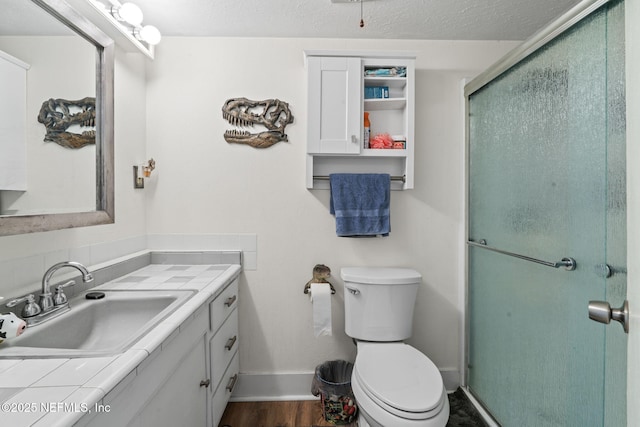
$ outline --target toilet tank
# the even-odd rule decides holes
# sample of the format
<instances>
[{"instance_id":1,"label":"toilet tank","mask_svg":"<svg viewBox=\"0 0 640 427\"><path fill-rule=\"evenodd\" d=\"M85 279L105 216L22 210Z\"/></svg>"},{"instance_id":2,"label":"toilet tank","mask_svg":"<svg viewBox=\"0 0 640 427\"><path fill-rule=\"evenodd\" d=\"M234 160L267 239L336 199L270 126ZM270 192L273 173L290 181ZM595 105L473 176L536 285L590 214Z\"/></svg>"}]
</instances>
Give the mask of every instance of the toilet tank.
<instances>
[{"instance_id":1,"label":"toilet tank","mask_svg":"<svg viewBox=\"0 0 640 427\"><path fill-rule=\"evenodd\" d=\"M354 339L381 342L405 340L412 335L413 315L417 291L421 280L421 275L417 271L406 268L361 267L346 267L341 269L341 277L344 281L345 293L344 299L345 305L345 333Z\"/></svg>"}]
</instances>

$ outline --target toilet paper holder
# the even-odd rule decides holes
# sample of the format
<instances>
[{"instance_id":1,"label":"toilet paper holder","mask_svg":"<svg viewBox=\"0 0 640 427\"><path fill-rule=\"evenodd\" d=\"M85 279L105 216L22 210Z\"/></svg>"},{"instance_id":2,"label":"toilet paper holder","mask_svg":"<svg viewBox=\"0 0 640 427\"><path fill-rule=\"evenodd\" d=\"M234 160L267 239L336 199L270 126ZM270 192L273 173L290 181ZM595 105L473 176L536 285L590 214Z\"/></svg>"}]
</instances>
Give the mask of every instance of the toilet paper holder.
<instances>
[{"instance_id":1,"label":"toilet paper holder","mask_svg":"<svg viewBox=\"0 0 640 427\"><path fill-rule=\"evenodd\" d=\"M328 283L330 287L332 295L336 293L335 289L331 283L330 282L308 282L305 286L304 290L304 294L308 294L310 291L310 289L311 283Z\"/></svg>"},{"instance_id":2,"label":"toilet paper holder","mask_svg":"<svg viewBox=\"0 0 640 427\"><path fill-rule=\"evenodd\" d=\"M304 290L304 294L308 294L310 292L311 284L314 283L328 283L330 287L332 295L336 293L335 289L331 283L327 279L330 275L331 271L329 267L323 264L316 264L313 269L312 279L305 284Z\"/></svg>"}]
</instances>

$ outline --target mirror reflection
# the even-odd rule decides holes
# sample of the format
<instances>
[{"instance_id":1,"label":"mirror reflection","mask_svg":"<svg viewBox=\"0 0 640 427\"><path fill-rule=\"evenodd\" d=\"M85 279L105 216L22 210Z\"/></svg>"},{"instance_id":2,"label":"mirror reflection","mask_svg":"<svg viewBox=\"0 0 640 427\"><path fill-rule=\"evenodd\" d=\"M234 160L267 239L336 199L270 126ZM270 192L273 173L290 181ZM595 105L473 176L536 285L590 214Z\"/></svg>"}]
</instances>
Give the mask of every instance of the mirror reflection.
<instances>
[{"instance_id":1,"label":"mirror reflection","mask_svg":"<svg viewBox=\"0 0 640 427\"><path fill-rule=\"evenodd\" d=\"M0 16L0 58L11 70L5 80L12 80L12 85L0 86L0 101L11 98L9 102L0 102L0 117L11 116L9 120L0 121L0 160L9 159L0 164L0 213L0 236L114 223L114 186L113 107L114 41L62 0L2 0L2 12ZM40 114L44 105L50 109L44 114Z\"/></svg>"},{"instance_id":2,"label":"mirror reflection","mask_svg":"<svg viewBox=\"0 0 640 427\"><path fill-rule=\"evenodd\" d=\"M61 145L46 137L48 128L37 120L44 103L49 105L48 120L68 120L72 115L82 115L82 105L69 105L58 101L63 100L73 101L96 97L96 46L78 34L33 2L22 0L3 0L0 19L0 94L0 161L0 211L0 217L96 211L96 152L95 137L88 143L76 148ZM89 121L68 126L67 132L88 136L96 130Z\"/></svg>"}]
</instances>

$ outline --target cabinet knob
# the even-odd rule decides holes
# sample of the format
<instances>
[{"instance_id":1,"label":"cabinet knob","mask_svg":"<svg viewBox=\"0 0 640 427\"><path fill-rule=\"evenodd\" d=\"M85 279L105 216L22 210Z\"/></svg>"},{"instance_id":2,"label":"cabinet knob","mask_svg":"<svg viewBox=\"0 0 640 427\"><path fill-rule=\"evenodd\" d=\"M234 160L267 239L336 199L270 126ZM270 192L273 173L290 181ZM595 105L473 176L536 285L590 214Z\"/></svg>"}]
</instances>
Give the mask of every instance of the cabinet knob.
<instances>
[{"instance_id":1,"label":"cabinet knob","mask_svg":"<svg viewBox=\"0 0 640 427\"><path fill-rule=\"evenodd\" d=\"M208 388L210 384L210 379L205 379L207 380L202 380L200 383L200 387L203 387Z\"/></svg>"},{"instance_id":2,"label":"cabinet knob","mask_svg":"<svg viewBox=\"0 0 640 427\"><path fill-rule=\"evenodd\" d=\"M356 135L352 135L351 138L351 142L353 143L357 143L358 141L358 139Z\"/></svg>"}]
</instances>

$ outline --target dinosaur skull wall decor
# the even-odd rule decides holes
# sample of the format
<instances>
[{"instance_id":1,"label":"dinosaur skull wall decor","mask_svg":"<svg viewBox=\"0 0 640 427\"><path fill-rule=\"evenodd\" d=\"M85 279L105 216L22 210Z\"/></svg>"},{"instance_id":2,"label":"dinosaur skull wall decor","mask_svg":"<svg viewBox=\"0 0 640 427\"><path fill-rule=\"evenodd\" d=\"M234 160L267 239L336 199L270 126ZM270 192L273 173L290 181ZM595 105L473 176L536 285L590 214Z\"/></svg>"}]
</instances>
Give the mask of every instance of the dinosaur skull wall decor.
<instances>
[{"instance_id":1,"label":"dinosaur skull wall decor","mask_svg":"<svg viewBox=\"0 0 640 427\"><path fill-rule=\"evenodd\" d=\"M46 126L45 142L54 142L66 148L80 148L86 145L95 144L95 129L84 131L81 134L77 133L67 132L67 128L73 125L78 125L82 127L95 127L95 97L88 97L75 101L71 101L63 99L49 99L42 104L38 117L38 122L42 123ZM72 109L76 109L80 111L73 114Z\"/></svg>"},{"instance_id":2,"label":"dinosaur skull wall decor","mask_svg":"<svg viewBox=\"0 0 640 427\"><path fill-rule=\"evenodd\" d=\"M244 98L234 98L226 101L222 108L223 118L233 125L239 127L252 127L260 124L269 130L256 133L251 133L245 130L229 130L225 132L224 139L229 143L246 144L256 148L267 148L281 141L288 141L287 136L284 132L286 125L292 123L294 118L289 109L288 103L275 99L270 99L262 101L255 101Z\"/></svg>"}]
</instances>

